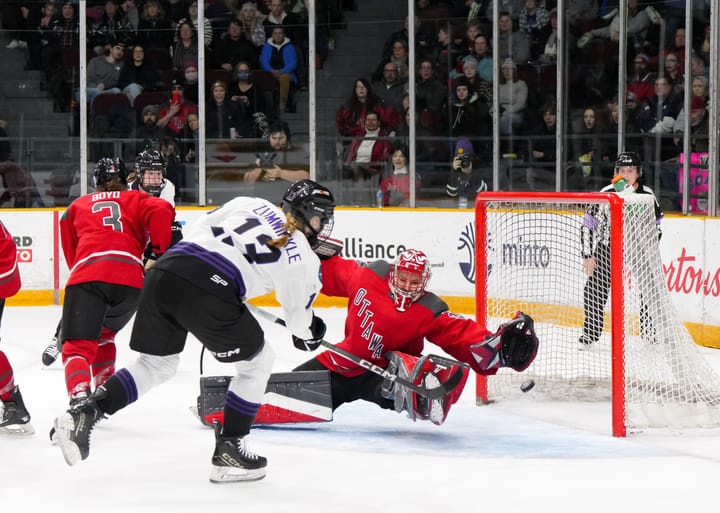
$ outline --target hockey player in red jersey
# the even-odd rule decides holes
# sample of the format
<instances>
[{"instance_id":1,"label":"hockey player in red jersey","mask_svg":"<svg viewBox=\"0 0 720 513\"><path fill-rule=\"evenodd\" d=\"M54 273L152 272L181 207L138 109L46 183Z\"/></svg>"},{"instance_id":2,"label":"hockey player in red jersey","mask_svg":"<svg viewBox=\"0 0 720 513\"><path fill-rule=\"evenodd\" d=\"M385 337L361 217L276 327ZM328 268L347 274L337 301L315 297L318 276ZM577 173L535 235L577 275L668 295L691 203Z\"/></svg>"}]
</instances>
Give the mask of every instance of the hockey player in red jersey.
<instances>
[{"instance_id":1,"label":"hockey player in red jersey","mask_svg":"<svg viewBox=\"0 0 720 513\"><path fill-rule=\"evenodd\" d=\"M160 152L153 150L147 150L136 155L134 180L129 176L129 189L139 190L167 201L174 207L175 185L166 178L166 164ZM50 366L55 362L59 354L58 341L60 337L62 326L61 318L49 345L42 351L41 360L44 366ZM172 229L171 246L182 239L182 225L177 221L173 221ZM152 241L149 241L143 255L143 265L153 252Z\"/></svg>"},{"instance_id":2,"label":"hockey player in red jersey","mask_svg":"<svg viewBox=\"0 0 720 513\"><path fill-rule=\"evenodd\" d=\"M175 214L172 204L137 190L128 190L126 166L121 160L103 158L97 164L94 173L96 191L74 200L60 219L60 231L62 247L71 273L66 285L62 316L61 351L67 390L72 405L86 397L114 373L116 353L114 339L116 333L126 325L135 312L144 277L143 254L149 237L153 246L150 264L165 251L171 242L171 227Z\"/></svg>"},{"instance_id":3,"label":"hockey player in red jersey","mask_svg":"<svg viewBox=\"0 0 720 513\"><path fill-rule=\"evenodd\" d=\"M30 423L30 415L25 406L19 388L15 385L13 368L4 352L0 349L0 434L16 434L29 435L34 433L34 429ZM6 227L0 221L0 321L4 312L5 299L14 295L18 292L21 286L21 280L18 268L16 245Z\"/></svg>"},{"instance_id":4,"label":"hockey player in red jersey","mask_svg":"<svg viewBox=\"0 0 720 513\"><path fill-rule=\"evenodd\" d=\"M533 329L532 319L521 313L494 334L474 321L449 312L446 303L426 289L430 274L430 264L424 252L413 249L404 250L392 263L380 260L365 265L336 255L322 261L322 291L325 295L348 298L348 312L345 324L345 337L337 346L367 361L429 386L443 382L456 369L440 368L422 356L425 339L437 345L454 358L469 365L474 371L484 375L494 375L500 367L510 367L519 372L527 368L537 354L538 342ZM428 419L438 425L444 422L450 407L459 397L467 377L443 399L431 401L356 364L331 351L325 351L295 369L301 371L329 369L331 373L332 408L360 399L376 403L382 408L406 411L412 419Z\"/></svg>"}]
</instances>

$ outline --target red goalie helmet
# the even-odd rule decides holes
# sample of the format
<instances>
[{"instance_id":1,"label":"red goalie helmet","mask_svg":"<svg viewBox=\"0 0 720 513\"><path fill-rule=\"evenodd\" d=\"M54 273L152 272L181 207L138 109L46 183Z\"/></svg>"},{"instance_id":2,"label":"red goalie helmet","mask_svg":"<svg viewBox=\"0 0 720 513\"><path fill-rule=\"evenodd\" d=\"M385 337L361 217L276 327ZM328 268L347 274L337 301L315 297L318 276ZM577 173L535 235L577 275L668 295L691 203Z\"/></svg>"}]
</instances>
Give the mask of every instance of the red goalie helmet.
<instances>
[{"instance_id":1,"label":"red goalie helmet","mask_svg":"<svg viewBox=\"0 0 720 513\"><path fill-rule=\"evenodd\" d=\"M392 263L389 278L389 286L394 296L395 306L398 311L405 311L415 301L416 301L425 293L425 289L431 273L429 260L423 252L413 249L407 249L398 255Z\"/></svg>"}]
</instances>

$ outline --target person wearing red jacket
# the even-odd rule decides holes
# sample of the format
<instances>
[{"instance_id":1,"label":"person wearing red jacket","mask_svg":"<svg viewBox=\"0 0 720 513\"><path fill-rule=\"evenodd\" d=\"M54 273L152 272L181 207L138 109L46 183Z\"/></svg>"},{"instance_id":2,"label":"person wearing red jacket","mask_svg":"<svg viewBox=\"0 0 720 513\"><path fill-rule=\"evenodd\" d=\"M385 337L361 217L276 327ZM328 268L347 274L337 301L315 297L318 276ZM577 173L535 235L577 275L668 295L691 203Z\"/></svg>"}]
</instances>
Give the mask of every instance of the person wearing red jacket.
<instances>
[{"instance_id":1,"label":"person wearing red jacket","mask_svg":"<svg viewBox=\"0 0 720 513\"><path fill-rule=\"evenodd\" d=\"M29 435L34 433L34 429L30 423L30 415L25 406L18 386L15 384L13 368L4 352L0 349L0 434L16 434ZM1 321L5 303L5 299L14 295L18 292L21 286L21 280L18 268L17 255L17 247L12 237L4 225L0 221L0 319Z\"/></svg>"},{"instance_id":2,"label":"person wearing red jacket","mask_svg":"<svg viewBox=\"0 0 720 513\"><path fill-rule=\"evenodd\" d=\"M123 161L103 157L97 164L94 174L96 192L90 193L73 201L63 215L60 222L61 243L70 274L66 285L62 316L61 351L67 390L71 404L81 401L91 393L92 388L101 385L114 373L116 353L115 334L127 324L135 312L144 277L143 254L149 237L153 248L146 269L167 249L171 241L171 228L175 215L172 205L166 201L138 190L128 190L127 178L128 173Z\"/></svg>"},{"instance_id":3,"label":"person wearing red jacket","mask_svg":"<svg viewBox=\"0 0 720 513\"><path fill-rule=\"evenodd\" d=\"M370 110L365 117L365 130L363 135L353 140L348 149L343 168L343 177L350 178L356 181L362 179L366 180L377 176L382 177L383 171L388 159L390 149L389 132L381 126L379 113Z\"/></svg>"},{"instance_id":4,"label":"person wearing red jacket","mask_svg":"<svg viewBox=\"0 0 720 513\"><path fill-rule=\"evenodd\" d=\"M322 261L322 293L331 296L348 298L348 312L345 324L345 338L336 346L381 368L386 368L425 386L434 386L446 380L457 368L437 368L422 354L425 338L481 375L494 375L500 367L510 367L519 372L525 370L537 355L538 342L531 317L521 313L494 334L473 320L451 313L444 301L426 289L430 274L430 263L424 252L414 249L405 249L392 263L380 260L365 264L336 255ZM332 410L345 403L360 399L378 404L382 408L407 412L411 419L429 420L438 425L443 423L452 404L459 398L467 376L467 368L461 383L442 399L428 401L399 385L385 381L383 377L331 351L325 351L297 367L294 371L330 370Z\"/></svg>"}]
</instances>

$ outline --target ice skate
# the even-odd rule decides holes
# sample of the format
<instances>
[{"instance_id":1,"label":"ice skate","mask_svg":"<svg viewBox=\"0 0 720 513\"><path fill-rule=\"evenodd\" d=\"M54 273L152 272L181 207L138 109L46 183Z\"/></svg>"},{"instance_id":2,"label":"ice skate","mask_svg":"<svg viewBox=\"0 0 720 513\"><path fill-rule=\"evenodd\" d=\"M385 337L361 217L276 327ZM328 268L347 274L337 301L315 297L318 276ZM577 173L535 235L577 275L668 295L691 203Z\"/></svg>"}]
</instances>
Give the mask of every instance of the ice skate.
<instances>
[{"instance_id":1,"label":"ice skate","mask_svg":"<svg viewBox=\"0 0 720 513\"><path fill-rule=\"evenodd\" d=\"M215 427L216 437L216 445L212 460L212 464L210 476L210 481L214 483L226 483L242 481L253 481L265 478L267 461L265 457L260 456L250 451L247 447L245 437L225 437L221 435L222 426L217 423Z\"/></svg>"},{"instance_id":2,"label":"ice skate","mask_svg":"<svg viewBox=\"0 0 720 513\"><path fill-rule=\"evenodd\" d=\"M62 451L67 464L72 466L88 457L90 445L90 437L95 426L103 417L103 413L99 408L93 396L83 399L70 407L66 413L55 419L54 424L56 440Z\"/></svg>"},{"instance_id":3,"label":"ice skate","mask_svg":"<svg viewBox=\"0 0 720 513\"><path fill-rule=\"evenodd\" d=\"M30 415L24 404L19 388L16 386L12 392L10 400L6 401L0 401L0 434L23 435L32 435L35 431L33 427L30 423Z\"/></svg>"},{"instance_id":4,"label":"ice skate","mask_svg":"<svg viewBox=\"0 0 720 513\"><path fill-rule=\"evenodd\" d=\"M57 343L57 339L58 338L54 337L45 349L42 354L42 362L44 366L50 366L56 361L58 356L60 352Z\"/></svg>"}]
</instances>

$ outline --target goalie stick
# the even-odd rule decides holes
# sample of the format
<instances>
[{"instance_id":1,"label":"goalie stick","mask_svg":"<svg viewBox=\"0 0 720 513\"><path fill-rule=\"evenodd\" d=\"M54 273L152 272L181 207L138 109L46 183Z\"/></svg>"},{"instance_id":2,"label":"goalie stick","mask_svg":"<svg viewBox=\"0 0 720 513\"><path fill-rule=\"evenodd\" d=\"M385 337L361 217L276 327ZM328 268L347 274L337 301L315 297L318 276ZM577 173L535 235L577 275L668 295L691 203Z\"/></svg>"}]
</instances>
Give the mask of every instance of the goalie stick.
<instances>
[{"instance_id":1,"label":"goalie stick","mask_svg":"<svg viewBox=\"0 0 720 513\"><path fill-rule=\"evenodd\" d=\"M456 364L459 368L443 383L435 387L429 388L412 382L388 371L325 340L321 340L320 345L333 352L374 373L379 375L388 380L411 390L429 399L439 399L450 393L463 379L463 368L470 367L466 364L446 357L434 355L429 355L429 361L446 368ZM245 304L251 312L273 323L286 326L284 320L265 310L250 304Z\"/></svg>"}]
</instances>

